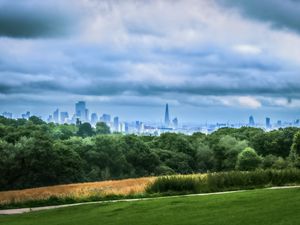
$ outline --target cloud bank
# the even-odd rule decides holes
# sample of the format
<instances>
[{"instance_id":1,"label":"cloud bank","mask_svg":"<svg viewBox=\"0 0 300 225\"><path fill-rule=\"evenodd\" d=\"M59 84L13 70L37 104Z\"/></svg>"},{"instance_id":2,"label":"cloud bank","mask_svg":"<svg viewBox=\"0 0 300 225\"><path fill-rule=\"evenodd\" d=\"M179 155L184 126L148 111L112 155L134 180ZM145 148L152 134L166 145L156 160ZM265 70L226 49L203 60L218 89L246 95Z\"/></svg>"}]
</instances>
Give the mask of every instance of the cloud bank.
<instances>
[{"instance_id":1,"label":"cloud bank","mask_svg":"<svg viewBox=\"0 0 300 225\"><path fill-rule=\"evenodd\" d=\"M151 105L156 106L169 102L175 106L242 108L259 110L265 107L273 107L286 109L290 107L299 107L300 91L300 40L298 23L300 12L299 3L295 1L238 1L172 0L136 1L132 0L122 1L113 0L43 1L27 0L14 4L7 0L0 0L0 94L1 110L5 110L9 102L23 103L19 99L26 99L27 103L43 105L56 101L63 106L63 100L56 97L63 95L66 102L84 99L100 104L147 106Z\"/></svg>"}]
</instances>

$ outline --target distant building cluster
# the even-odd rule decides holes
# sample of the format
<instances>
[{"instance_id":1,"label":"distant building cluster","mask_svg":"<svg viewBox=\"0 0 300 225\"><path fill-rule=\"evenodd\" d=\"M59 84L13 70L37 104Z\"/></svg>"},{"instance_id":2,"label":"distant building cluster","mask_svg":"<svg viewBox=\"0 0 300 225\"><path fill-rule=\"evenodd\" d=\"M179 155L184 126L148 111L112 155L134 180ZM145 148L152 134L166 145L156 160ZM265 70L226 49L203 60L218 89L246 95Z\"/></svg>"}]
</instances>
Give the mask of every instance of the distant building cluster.
<instances>
[{"instance_id":1,"label":"distant building cluster","mask_svg":"<svg viewBox=\"0 0 300 225\"><path fill-rule=\"evenodd\" d=\"M61 112L57 109L48 117L47 122L49 123L53 122L54 123L66 124L64 123L71 124L75 124L87 122L94 126L99 122L103 122L107 124L110 128L112 132L120 132L124 133L128 132L128 124L125 122L121 122L120 123L118 115L112 118L110 114L102 114L101 116L94 112L90 114L89 110L86 105L86 101L78 101L75 105L75 110L74 114L70 116L68 112L62 111Z\"/></svg>"},{"instance_id":2,"label":"distant building cluster","mask_svg":"<svg viewBox=\"0 0 300 225\"><path fill-rule=\"evenodd\" d=\"M101 115L94 112L90 113L85 101L78 101L75 105L73 114L69 114L69 112L61 111L57 108L53 113L48 116L46 122L60 124L79 124L87 122L95 127L98 122L105 122L110 128L111 132L115 132L128 134L132 133L136 134L153 135L158 135L165 132L175 132L188 134L192 134L196 132L211 133L221 128L227 127L234 128L238 128L247 126L261 128L267 130L271 130L281 128L281 127L300 126L300 120L298 119L292 122L283 122L279 120L273 124L270 117L265 117L265 123L263 124L255 122L255 118L251 115L249 118L248 123L238 123L234 124L226 123L206 124L208 123L198 125L194 124L183 124L179 125L178 117L171 119L168 104L165 105L164 121L161 123L136 121L131 122L121 121L118 116L111 116L110 114L104 113ZM12 112L3 112L2 116L10 119L14 118ZM21 114L21 118L28 119L32 116L30 111Z\"/></svg>"}]
</instances>

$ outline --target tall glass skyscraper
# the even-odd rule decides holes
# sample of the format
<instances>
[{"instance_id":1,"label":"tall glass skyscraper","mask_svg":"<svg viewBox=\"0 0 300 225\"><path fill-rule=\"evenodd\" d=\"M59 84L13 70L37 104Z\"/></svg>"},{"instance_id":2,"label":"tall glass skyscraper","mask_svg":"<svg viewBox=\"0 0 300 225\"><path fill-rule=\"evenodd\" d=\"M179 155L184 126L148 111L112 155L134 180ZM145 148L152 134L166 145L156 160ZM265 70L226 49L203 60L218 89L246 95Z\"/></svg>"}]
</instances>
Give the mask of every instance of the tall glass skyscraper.
<instances>
[{"instance_id":1,"label":"tall glass skyscraper","mask_svg":"<svg viewBox=\"0 0 300 225\"><path fill-rule=\"evenodd\" d=\"M86 103L84 101L80 101L76 103L75 106L75 113L76 117L80 119L80 121L86 121L87 119L87 114Z\"/></svg>"},{"instance_id":2,"label":"tall glass skyscraper","mask_svg":"<svg viewBox=\"0 0 300 225\"><path fill-rule=\"evenodd\" d=\"M68 121L69 116L68 112L60 112L60 120L61 124L67 123Z\"/></svg>"},{"instance_id":3,"label":"tall glass skyscraper","mask_svg":"<svg viewBox=\"0 0 300 225\"><path fill-rule=\"evenodd\" d=\"M168 104L167 103L166 105L165 112L165 116L164 123L165 127L169 127L170 125L169 109Z\"/></svg>"},{"instance_id":4,"label":"tall glass skyscraper","mask_svg":"<svg viewBox=\"0 0 300 225\"><path fill-rule=\"evenodd\" d=\"M115 132L119 132L119 117L114 117L113 124L114 122L114 130Z\"/></svg>"},{"instance_id":5,"label":"tall glass skyscraper","mask_svg":"<svg viewBox=\"0 0 300 225\"><path fill-rule=\"evenodd\" d=\"M53 119L55 123L59 123L59 109L56 109L53 113Z\"/></svg>"},{"instance_id":6,"label":"tall glass skyscraper","mask_svg":"<svg viewBox=\"0 0 300 225\"><path fill-rule=\"evenodd\" d=\"M268 116L266 119L266 128L271 128L271 120Z\"/></svg>"},{"instance_id":7,"label":"tall glass skyscraper","mask_svg":"<svg viewBox=\"0 0 300 225\"><path fill-rule=\"evenodd\" d=\"M249 118L249 126L254 126L255 124L254 117L251 115Z\"/></svg>"}]
</instances>

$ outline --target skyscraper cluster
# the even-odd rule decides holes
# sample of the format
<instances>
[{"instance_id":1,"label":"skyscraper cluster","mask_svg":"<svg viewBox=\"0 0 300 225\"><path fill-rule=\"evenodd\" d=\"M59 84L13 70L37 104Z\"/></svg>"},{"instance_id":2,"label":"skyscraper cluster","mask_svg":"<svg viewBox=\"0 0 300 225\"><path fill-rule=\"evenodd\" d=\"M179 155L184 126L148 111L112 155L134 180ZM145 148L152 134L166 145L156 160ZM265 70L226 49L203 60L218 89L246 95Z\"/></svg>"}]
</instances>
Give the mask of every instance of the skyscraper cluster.
<instances>
[{"instance_id":1,"label":"skyscraper cluster","mask_svg":"<svg viewBox=\"0 0 300 225\"><path fill-rule=\"evenodd\" d=\"M91 115L89 115L89 110L86 105L86 101L78 101L75 105L75 112L71 118L69 115L69 113L64 111L60 112L58 108L50 115L49 116L47 122L51 122L63 124L66 123L72 123L74 124L87 122L94 126L99 122L103 122L107 124L110 128L112 132L125 132L127 127L124 123L119 121L119 117L115 116L112 121L111 115L105 113L100 116L95 112L91 113Z\"/></svg>"},{"instance_id":2,"label":"skyscraper cluster","mask_svg":"<svg viewBox=\"0 0 300 225\"><path fill-rule=\"evenodd\" d=\"M285 121L279 120L273 124L270 117L266 117L263 122L257 123L253 115L249 116L248 122L244 123L229 123L229 122L197 124L183 124L179 125L177 117L171 119L169 104L165 104L163 122L158 123L156 122L145 122L137 120L130 122L121 121L118 116L111 116L110 114L104 113L101 115L94 112L90 114L85 101L79 101L75 103L74 109L74 113L70 114L66 111L61 111L57 107L48 117L47 122L61 124L81 124L87 122L95 127L98 122L105 122L109 127L111 132L131 133L138 134L158 135L164 132L179 132L189 134L196 132L210 133L215 131L218 129L227 127L238 128L245 126L254 127L269 130L293 126L300 127L300 120L298 119L294 121ZM32 115L30 111L27 111L21 115L21 119L29 119ZM1 116L11 119L15 118L11 112L3 112Z\"/></svg>"}]
</instances>

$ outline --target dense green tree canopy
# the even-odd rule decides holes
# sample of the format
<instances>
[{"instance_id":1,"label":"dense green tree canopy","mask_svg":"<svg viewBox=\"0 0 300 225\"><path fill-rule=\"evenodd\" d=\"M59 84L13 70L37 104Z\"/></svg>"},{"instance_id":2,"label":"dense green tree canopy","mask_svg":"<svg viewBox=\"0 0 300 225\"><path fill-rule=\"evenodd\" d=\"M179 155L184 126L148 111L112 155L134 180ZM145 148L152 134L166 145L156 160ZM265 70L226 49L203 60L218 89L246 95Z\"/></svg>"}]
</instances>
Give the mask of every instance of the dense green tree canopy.
<instances>
[{"instance_id":1,"label":"dense green tree canopy","mask_svg":"<svg viewBox=\"0 0 300 225\"><path fill-rule=\"evenodd\" d=\"M102 122L98 122L96 125L96 133L99 134L109 134L110 132L110 128L108 127L106 123Z\"/></svg>"},{"instance_id":2,"label":"dense green tree canopy","mask_svg":"<svg viewBox=\"0 0 300 225\"><path fill-rule=\"evenodd\" d=\"M56 184L126 178L133 177L159 175L179 173L184 174L212 171L245 170L252 170L259 167L280 169L288 167L300 167L300 132L298 128L288 128L265 132L261 129L245 127L239 129L223 128L209 135L198 133L190 135L171 133L165 133L159 136L147 136L111 134L108 126L104 123L98 123L95 128L88 123L73 125L51 123L47 124L36 117L32 117L28 120L22 119L14 120L0 117L0 190L23 188Z\"/></svg>"}]
</instances>

